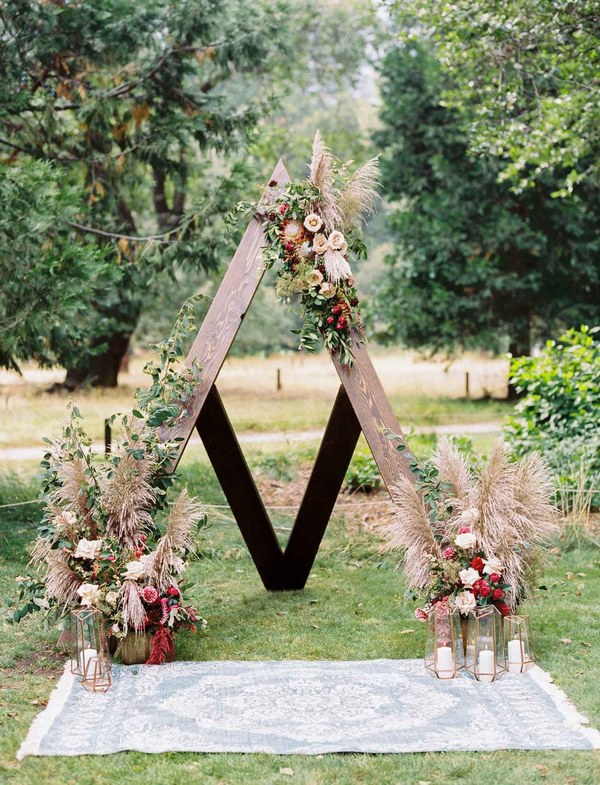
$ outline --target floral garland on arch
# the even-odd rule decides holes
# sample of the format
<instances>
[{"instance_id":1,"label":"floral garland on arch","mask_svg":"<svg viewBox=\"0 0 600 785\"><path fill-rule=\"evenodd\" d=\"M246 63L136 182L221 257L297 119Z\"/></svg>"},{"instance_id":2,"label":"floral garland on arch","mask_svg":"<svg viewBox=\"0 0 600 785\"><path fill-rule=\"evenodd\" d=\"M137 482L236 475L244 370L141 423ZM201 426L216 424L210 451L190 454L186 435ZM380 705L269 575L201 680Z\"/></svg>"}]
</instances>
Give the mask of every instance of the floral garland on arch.
<instances>
[{"instance_id":1,"label":"floral garland on arch","mask_svg":"<svg viewBox=\"0 0 600 785\"><path fill-rule=\"evenodd\" d=\"M22 605L12 612L11 622L17 623L31 612L42 610L64 628L70 610L82 606L99 609L107 622L110 637L118 643L129 634L151 634L150 664L158 664L173 656L173 635L178 629L196 631L206 625L184 595L190 587L184 577L187 561L195 552L196 530L207 522L203 506L184 489L172 503L168 503L167 490L174 478L170 468L178 452L178 441L161 442L159 427L172 426L185 414L185 405L196 388L200 375L199 367L183 368L179 364L184 337L194 329L194 297L185 303L170 337L159 346L160 362L148 364L144 370L153 378L149 390L136 392L137 409L127 415L113 415L112 422L120 425L120 435L107 461L100 460L92 452L91 440L82 427L80 411L71 404L71 416L60 438L46 441L49 447L42 462L42 483L43 521L31 549L31 563L41 575L21 576L16 580Z\"/></svg>"},{"instance_id":2,"label":"floral garland on arch","mask_svg":"<svg viewBox=\"0 0 600 785\"><path fill-rule=\"evenodd\" d=\"M519 461L513 461L506 446L500 442L495 445L488 461L475 465L447 438L439 441L431 459L423 464L411 463L417 482L404 478L392 490L396 511L394 519L380 529L387 542L384 550L402 552L402 565L411 595L425 601L415 612L416 619L425 621L431 608L438 603L447 603L458 608L464 616L478 606L494 605L503 616L513 612L524 598L533 595L543 563L543 545L556 531L557 511L551 503L552 485L540 457L533 454Z\"/></svg>"},{"instance_id":3,"label":"floral garland on arch","mask_svg":"<svg viewBox=\"0 0 600 785\"><path fill-rule=\"evenodd\" d=\"M378 172L377 158L372 159L352 173L350 169L351 162L339 166L317 131L314 140L309 178L283 186L272 180L255 211L263 217L267 245L262 254L266 270L278 264L275 292L282 301L289 303L298 295L302 306L303 326L298 332L300 347L314 353L322 343L332 353L338 352L342 364L352 365L353 330L364 339L356 281L352 273L350 257L364 258L366 254L360 226L363 218L374 210Z\"/></svg>"}]
</instances>

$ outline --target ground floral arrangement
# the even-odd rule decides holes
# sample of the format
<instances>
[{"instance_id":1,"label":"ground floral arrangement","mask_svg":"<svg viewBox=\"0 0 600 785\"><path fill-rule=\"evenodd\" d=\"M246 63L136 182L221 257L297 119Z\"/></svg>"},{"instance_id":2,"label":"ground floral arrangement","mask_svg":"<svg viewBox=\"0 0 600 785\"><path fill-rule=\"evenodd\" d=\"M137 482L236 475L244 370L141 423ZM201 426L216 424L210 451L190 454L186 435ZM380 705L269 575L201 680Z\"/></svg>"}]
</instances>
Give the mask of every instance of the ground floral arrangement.
<instances>
[{"instance_id":1,"label":"ground floral arrangement","mask_svg":"<svg viewBox=\"0 0 600 785\"><path fill-rule=\"evenodd\" d=\"M349 261L350 257L364 258L366 254L360 223L374 208L378 170L377 159L372 159L354 172L350 171L351 163L339 166L317 132L315 137L308 179L283 185L271 180L259 204L252 207L264 218L267 245L262 254L266 269L277 266L276 293L283 302L290 303L295 296L300 298L304 326L298 331L300 347L312 352L317 351L322 342L331 353L337 352L343 365L352 365L352 341L364 337L356 285Z\"/></svg>"},{"instance_id":2,"label":"ground floral arrangement","mask_svg":"<svg viewBox=\"0 0 600 785\"><path fill-rule=\"evenodd\" d=\"M16 623L33 611L42 610L61 625L68 619L70 610L81 605L100 610L107 621L109 636L117 643L131 633L152 635L148 663L158 664L174 657L173 633L180 629L197 630L205 625L194 608L185 601L186 584L183 576L187 560L195 551L196 529L207 521L202 505L185 490L169 505L166 491L175 478L170 469L177 454L178 442L160 441L159 428L173 425L185 412L185 404L199 381L199 367L181 368L179 364L183 338L194 329L193 300L185 303L170 338L158 346L161 361L145 366L153 382L148 390L136 392L137 409L126 415L116 415L111 419L120 426L121 437L108 461L98 461L93 454L76 405L71 407L71 417L60 438L51 442L42 463L44 519L32 548L31 564L41 572L41 577L23 576L17 579L22 604L11 615Z\"/></svg>"},{"instance_id":3,"label":"ground floral arrangement","mask_svg":"<svg viewBox=\"0 0 600 785\"><path fill-rule=\"evenodd\" d=\"M395 519L381 529L388 550L401 552L403 569L412 595L424 599L424 605L415 611L416 618L425 622L432 607L441 602L457 608L465 616L476 607L494 605L503 616L513 613L524 598L533 594L543 563L543 545L556 530L557 512L551 503L552 485L543 463L536 453L515 462L503 442L496 444L487 462L479 462L462 453L450 439L441 439L430 461L411 465L418 481L401 480L392 492L396 506Z\"/></svg>"}]
</instances>

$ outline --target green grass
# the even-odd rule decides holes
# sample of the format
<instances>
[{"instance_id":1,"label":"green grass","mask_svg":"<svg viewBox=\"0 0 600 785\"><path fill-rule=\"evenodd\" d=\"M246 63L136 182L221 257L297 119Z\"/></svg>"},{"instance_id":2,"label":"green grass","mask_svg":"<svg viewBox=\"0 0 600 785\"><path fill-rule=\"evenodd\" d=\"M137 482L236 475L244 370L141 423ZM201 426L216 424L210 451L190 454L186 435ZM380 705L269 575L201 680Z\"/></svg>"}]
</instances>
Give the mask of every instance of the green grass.
<instances>
[{"instance_id":1,"label":"green grass","mask_svg":"<svg viewBox=\"0 0 600 785\"><path fill-rule=\"evenodd\" d=\"M57 633L43 628L39 616L16 628L0 624L0 784L5 785L147 785L148 781L160 785L261 785L285 783L305 785L436 785L493 783L497 785L593 785L600 781L600 752L521 752L384 755L347 754L318 757L221 754L175 754L151 755L124 753L103 757L26 759L18 764L14 755L30 724L51 691L60 665L53 648ZM423 627L413 619L413 606L403 604L403 587L391 560L378 554L378 541L360 527L360 519L333 519L304 592L267 593L262 587L234 523L218 518L204 534L202 558L190 567L195 602L210 624L201 636L182 634L176 641L179 659L343 659L420 657L422 653ZM547 588L529 608L540 661L596 727L600 727L600 553L592 549L549 553L550 566L544 582ZM16 576L26 568L25 546L33 534L38 513L35 506L0 510L0 598L9 596ZM220 504L224 500L208 466L190 462L183 468L183 480L208 503ZM31 498L36 492L34 481L21 485L15 478L0 486L0 504L14 498ZM251 462L265 466L264 456L252 454ZM289 526L289 517L280 514L275 523ZM293 776L280 773L280 769L293 769ZM266 461L268 471L278 463ZM309 454L303 447L297 459Z\"/></svg>"}]
</instances>

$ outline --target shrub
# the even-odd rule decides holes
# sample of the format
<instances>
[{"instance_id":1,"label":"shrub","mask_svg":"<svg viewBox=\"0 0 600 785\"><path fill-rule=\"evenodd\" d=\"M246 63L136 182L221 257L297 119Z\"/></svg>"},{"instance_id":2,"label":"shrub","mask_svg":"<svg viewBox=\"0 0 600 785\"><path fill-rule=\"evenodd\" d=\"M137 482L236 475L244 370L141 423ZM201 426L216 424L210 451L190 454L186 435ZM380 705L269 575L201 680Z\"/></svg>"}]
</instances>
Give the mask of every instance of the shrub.
<instances>
[{"instance_id":1,"label":"shrub","mask_svg":"<svg viewBox=\"0 0 600 785\"><path fill-rule=\"evenodd\" d=\"M377 465L370 452L364 451L355 454L345 477L345 487L349 490L353 492L359 491L367 493L377 490L381 484L381 477Z\"/></svg>"},{"instance_id":2,"label":"shrub","mask_svg":"<svg viewBox=\"0 0 600 785\"><path fill-rule=\"evenodd\" d=\"M515 409L515 415L509 419L505 429L505 436L515 452L521 456L535 449L542 453L554 476L563 507L572 507L573 487L589 495L595 508L600 504L600 495L592 491L600 486L600 342L597 338L600 328L583 326L579 329L570 329L556 341L548 341L539 356L515 358L511 361L510 372L511 382L524 396Z\"/></svg>"}]
</instances>

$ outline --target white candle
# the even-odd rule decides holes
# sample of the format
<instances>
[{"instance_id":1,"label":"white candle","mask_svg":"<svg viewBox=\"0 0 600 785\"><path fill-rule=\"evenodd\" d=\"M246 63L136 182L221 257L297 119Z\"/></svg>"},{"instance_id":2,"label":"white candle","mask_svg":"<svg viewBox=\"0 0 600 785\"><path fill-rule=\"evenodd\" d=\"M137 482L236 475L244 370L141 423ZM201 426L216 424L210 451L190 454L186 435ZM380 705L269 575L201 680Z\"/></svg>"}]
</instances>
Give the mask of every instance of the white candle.
<instances>
[{"instance_id":1,"label":"white candle","mask_svg":"<svg viewBox=\"0 0 600 785\"><path fill-rule=\"evenodd\" d=\"M489 650L482 650L479 652L478 665L478 673L477 677L480 682L492 682L495 674L495 659L493 651Z\"/></svg>"},{"instance_id":2,"label":"white candle","mask_svg":"<svg viewBox=\"0 0 600 785\"><path fill-rule=\"evenodd\" d=\"M508 666L509 672L519 673L523 671L524 656L522 643L520 639L516 638L508 642Z\"/></svg>"},{"instance_id":3,"label":"white candle","mask_svg":"<svg viewBox=\"0 0 600 785\"><path fill-rule=\"evenodd\" d=\"M94 662L97 658L98 653L95 648L85 648L81 653L79 659L79 666L82 674L85 674L87 669L90 664L93 666L91 672L93 675L93 668Z\"/></svg>"},{"instance_id":4,"label":"white candle","mask_svg":"<svg viewBox=\"0 0 600 785\"><path fill-rule=\"evenodd\" d=\"M437 649L436 666L435 670L439 679L449 679L454 677L454 660L451 647L447 646L442 646Z\"/></svg>"}]
</instances>

